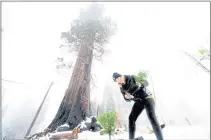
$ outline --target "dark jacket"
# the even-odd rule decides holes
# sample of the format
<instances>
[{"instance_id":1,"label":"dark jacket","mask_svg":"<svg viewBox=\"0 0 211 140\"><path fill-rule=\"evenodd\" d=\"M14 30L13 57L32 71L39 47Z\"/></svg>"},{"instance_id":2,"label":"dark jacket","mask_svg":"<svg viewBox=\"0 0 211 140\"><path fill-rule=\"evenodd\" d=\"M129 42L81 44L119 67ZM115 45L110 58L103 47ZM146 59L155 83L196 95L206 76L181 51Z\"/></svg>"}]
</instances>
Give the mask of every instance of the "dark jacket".
<instances>
[{"instance_id":1,"label":"dark jacket","mask_svg":"<svg viewBox=\"0 0 211 140\"><path fill-rule=\"evenodd\" d=\"M120 89L120 90L125 100L126 101L130 102L131 101L130 99L126 99L125 96L125 94L126 92L130 94L131 95L132 95L136 98L141 98L145 99L143 98L147 97L147 95L143 89L144 88L143 84L140 88L136 83L136 81L134 76L132 75L124 75L126 81L124 86L123 84L121 88Z\"/></svg>"}]
</instances>

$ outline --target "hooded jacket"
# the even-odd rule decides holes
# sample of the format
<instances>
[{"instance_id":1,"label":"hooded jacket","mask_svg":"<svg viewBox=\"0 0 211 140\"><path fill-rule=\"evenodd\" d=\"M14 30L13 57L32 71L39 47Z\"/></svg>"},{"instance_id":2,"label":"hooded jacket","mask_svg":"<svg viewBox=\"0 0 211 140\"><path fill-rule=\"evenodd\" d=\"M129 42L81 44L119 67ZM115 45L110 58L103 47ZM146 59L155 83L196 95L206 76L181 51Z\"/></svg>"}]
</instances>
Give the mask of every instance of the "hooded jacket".
<instances>
[{"instance_id":1,"label":"hooded jacket","mask_svg":"<svg viewBox=\"0 0 211 140\"><path fill-rule=\"evenodd\" d=\"M125 98L125 94L128 93L131 95L132 95L136 98L138 98L145 99L148 95L144 90L144 85L142 84L140 88L136 83L135 77L132 75L124 75L125 79L126 80L124 86L123 84L121 88L120 89L121 93L122 93L124 99L126 99L124 100L129 102L132 100Z\"/></svg>"}]
</instances>

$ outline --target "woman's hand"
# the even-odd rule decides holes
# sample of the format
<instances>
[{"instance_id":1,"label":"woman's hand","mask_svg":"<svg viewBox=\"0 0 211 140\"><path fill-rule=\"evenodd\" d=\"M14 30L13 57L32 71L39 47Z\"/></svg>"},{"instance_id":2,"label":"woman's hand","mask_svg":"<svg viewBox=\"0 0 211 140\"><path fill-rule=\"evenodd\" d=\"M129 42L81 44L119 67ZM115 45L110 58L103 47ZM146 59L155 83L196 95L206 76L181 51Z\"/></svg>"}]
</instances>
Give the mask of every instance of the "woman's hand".
<instances>
[{"instance_id":1,"label":"woman's hand","mask_svg":"<svg viewBox=\"0 0 211 140\"><path fill-rule=\"evenodd\" d=\"M127 93L125 93L125 97L126 99L130 99L135 98L133 96Z\"/></svg>"}]
</instances>

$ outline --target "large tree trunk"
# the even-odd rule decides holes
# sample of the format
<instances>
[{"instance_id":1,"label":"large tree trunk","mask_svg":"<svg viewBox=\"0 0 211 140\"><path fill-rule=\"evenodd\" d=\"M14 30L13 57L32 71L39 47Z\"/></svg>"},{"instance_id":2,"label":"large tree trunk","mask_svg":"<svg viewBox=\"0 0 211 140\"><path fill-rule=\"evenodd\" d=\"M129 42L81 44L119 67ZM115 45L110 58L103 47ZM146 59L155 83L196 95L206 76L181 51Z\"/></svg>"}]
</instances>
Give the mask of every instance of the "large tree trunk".
<instances>
[{"instance_id":1,"label":"large tree trunk","mask_svg":"<svg viewBox=\"0 0 211 140\"><path fill-rule=\"evenodd\" d=\"M55 117L51 123L47 128L51 131L50 132L54 131L57 127L65 123L68 123L71 129L75 128L81 121L85 119L85 117L90 115L90 106L89 108L90 102L90 77L92 60L93 54L93 50L84 45L80 48L78 55L75 66L73 71L72 76L64 97L61 103L57 113Z\"/></svg>"}]
</instances>

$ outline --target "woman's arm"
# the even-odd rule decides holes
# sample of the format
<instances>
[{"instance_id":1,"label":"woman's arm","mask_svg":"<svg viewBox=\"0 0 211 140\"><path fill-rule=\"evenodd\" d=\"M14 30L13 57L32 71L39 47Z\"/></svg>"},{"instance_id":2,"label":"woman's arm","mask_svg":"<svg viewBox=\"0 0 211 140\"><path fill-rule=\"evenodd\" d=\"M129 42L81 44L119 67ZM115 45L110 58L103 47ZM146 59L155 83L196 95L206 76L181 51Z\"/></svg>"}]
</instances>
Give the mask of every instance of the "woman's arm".
<instances>
[{"instance_id":1,"label":"woman's arm","mask_svg":"<svg viewBox=\"0 0 211 140\"><path fill-rule=\"evenodd\" d=\"M123 88L120 88L121 94L122 92L123 97L126 102L130 102L132 100L125 98L125 94L127 94L121 89Z\"/></svg>"}]
</instances>

